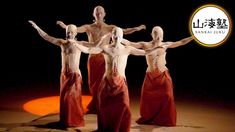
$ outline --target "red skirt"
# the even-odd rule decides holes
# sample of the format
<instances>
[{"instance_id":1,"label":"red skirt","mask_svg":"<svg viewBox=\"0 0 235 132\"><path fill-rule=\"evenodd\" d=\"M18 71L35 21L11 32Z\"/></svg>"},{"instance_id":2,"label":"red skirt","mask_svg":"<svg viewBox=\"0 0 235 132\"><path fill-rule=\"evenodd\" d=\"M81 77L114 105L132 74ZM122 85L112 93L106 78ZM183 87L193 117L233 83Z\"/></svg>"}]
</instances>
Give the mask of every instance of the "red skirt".
<instances>
[{"instance_id":1,"label":"red skirt","mask_svg":"<svg viewBox=\"0 0 235 132\"><path fill-rule=\"evenodd\" d=\"M172 80L168 71L168 70L161 73L160 73L157 68L154 72L147 72L145 76L144 82L142 88L140 104L140 116L141 116L136 122L139 124L147 124L163 126L175 126L176 124L176 109L174 101Z\"/></svg>"},{"instance_id":2,"label":"red skirt","mask_svg":"<svg viewBox=\"0 0 235 132\"><path fill-rule=\"evenodd\" d=\"M60 96L60 122L67 127L77 127L84 126L84 120L83 115L84 117L84 112L82 104L82 95L81 91L82 79L80 75L78 73L74 72L72 72L69 68L67 71L65 68L61 74Z\"/></svg>"},{"instance_id":3,"label":"red skirt","mask_svg":"<svg viewBox=\"0 0 235 132\"><path fill-rule=\"evenodd\" d=\"M101 83L100 88L99 86L98 101L98 111L99 109L98 118L98 131L123 132L128 132L130 131L131 121L131 116L129 102L129 98L127 86L126 82L124 77L118 76L117 76L110 79L104 78Z\"/></svg>"},{"instance_id":4,"label":"red skirt","mask_svg":"<svg viewBox=\"0 0 235 132\"><path fill-rule=\"evenodd\" d=\"M93 114L97 114L97 91L100 84L102 80L105 70L105 62L104 57L102 53L95 55L93 55L90 57L89 58L87 66L88 68L88 83L90 92L92 96L92 100L91 101L88 105L87 107L88 111L87 113Z\"/></svg>"}]
</instances>

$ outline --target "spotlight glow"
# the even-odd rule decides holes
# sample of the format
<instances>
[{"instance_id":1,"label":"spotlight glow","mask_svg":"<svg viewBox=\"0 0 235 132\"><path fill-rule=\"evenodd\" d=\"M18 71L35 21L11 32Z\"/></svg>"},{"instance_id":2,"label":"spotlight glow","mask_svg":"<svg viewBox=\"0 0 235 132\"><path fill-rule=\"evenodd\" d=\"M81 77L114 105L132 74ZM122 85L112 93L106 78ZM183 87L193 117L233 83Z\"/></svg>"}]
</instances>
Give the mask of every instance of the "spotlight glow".
<instances>
[{"instance_id":1,"label":"spotlight glow","mask_svg":"<svg viewBox=\"0 0 235 132\"><path fill-rule=\"evenodd\" d=\"M59 99L60 101L59 96L53 96L49 97L45 97L32 100L31 100L27 102L23 105L23 109L28 112L37 115L41 115L39 116L50 114L59 113L59 108L60 106ZM87 110L87 108L86 108L89 102L91 101L92 97L90 96L82 96L82 103L85 113Z\"/></svg>"}]
</instances>

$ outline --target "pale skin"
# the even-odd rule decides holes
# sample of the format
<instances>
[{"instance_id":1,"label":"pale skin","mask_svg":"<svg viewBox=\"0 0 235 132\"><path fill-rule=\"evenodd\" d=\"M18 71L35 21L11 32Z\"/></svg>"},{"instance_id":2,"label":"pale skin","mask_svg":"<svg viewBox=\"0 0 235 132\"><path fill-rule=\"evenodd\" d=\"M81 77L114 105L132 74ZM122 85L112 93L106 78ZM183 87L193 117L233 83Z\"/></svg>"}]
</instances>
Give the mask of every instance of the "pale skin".
<instances>
[{"instance_id":1,"label":"pale skin","mask_svg":"<svg viewBox=\"0 0 235 132\"><path fill-rule=\"evenodd\" d=\"M108 45L106 45L100 46L104 55L105 61L105 71L104 76L106 76L108 78L112 78L113 76L113 75L117 74L125 78L125 70L127 62L128 57L130 54L138 56L144 56L147 54L152 53L155 49L157 47L154 47L150 49L145 51L145 50L138 49L134 47L130 46L126 46L121 44L123 38L123 32L121 28L119 28L115 27L112 32L112 43ZM85 51L87 47L85 47L76 43L73 43L76 45L84 48ZM98 53L101 52L100 49L96 49L97 54ZM72 41L75 42L77 41Z\"/></svg>"},{"instance_id":2,"label":"pale skin","mask_svg":"<svg viewBox=\"0 0 235 132\"><path fill-rule=\"evenodd\" d=\"M105 12L104 8L101 6L96 6L94 9L93 15L95 19L94 23L90 24L86 24L79 27L77 27L77 32L80 33L86 33L88 37L88 41L90 42L94 42L104 35L112 32L112 30L117 26L113 25L109 25L104 22ZM129 28L123 29L124 34L130 34L136 31L139 31L143 29L146 29L145 25L140 25L140 26L132 28ZM66 26L62 21L57 21L57 24L61 26L63 28L67 27ZM107 37L103 42L102 44L108 44L110 40L110 37Z\"/></svg>"},{"instance_id":3,"label":"pale skin","mask_svg":"<svg viewBox=\"0 0 235 132\"><path fill-rule=\"evenodd\" d=\"M101 51L101 49L100 48L92 47L86 48L86 49L78 47L71 43L71 40L75 40L75 36L77 35L77 30L76 26L71 24L67 26L66 27L66 39L62 39L53 37L49 35L37 26L33 21L29 21L32 25L38 32L41 37L47 41L53 44L61 47L62 66L62 70L66 68L70 68L72 71L73 72L78 72L81 76L81 72L79 68L81 53L81 52L90 53L94 54ZM96 40L95 44L93 43L89 43L85 41L76 41L80 44L85 45L95 45L103 42L104 37L103 37L97 42Z\"/></svg>"},{"instance_id":4,"label":"pale skin","mask_svg":"<svg viewBox=\"0 0 235 132\"><path fill-rule=\"evenodd\" d=\"M188 37L175 42L163 42L163 31L161 27L157 26L153 28L152 32L151 36L152 35L153 40L149 42L131 42L127 40L123 40L122 42L123 44L132 46L136 48L139 48L147 50L153 47L159 47L158 49L147 55L146 56L147 66L148 64L147 72L153 72L157 67L160 71L161 72L165 72L163 71L168 70L166 66L166 50L169 48L175 48L186 44L190 42L190 41L194 39L192 37Z\"/></svg>"}]
</instances>

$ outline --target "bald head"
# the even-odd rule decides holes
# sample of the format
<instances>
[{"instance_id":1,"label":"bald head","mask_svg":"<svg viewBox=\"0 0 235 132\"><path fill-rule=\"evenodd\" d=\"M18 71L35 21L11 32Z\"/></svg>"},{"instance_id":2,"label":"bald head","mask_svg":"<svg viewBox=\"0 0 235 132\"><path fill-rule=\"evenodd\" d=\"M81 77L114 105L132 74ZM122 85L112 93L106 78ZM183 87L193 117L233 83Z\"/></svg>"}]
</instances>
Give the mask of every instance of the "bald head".
<instances>
[{"instance_id":1,"label":"bald head","mask_svg":"<svg viewBox=\"0 0 235 132\"><path fill-rule=\"evenodd\" d=\"M115 27L114 29L113 27L112 34L112 40L116 42L121 42L123 38L123 30L121 28L117 27Z\"/></svg>"},{"instance_id":2,"label":"bald head","mask_svg":"<svg viewBox=\"0 0 235 132\"><path fill-rule=\"evenodd\" d=\"M155 26L152 30L152 38L155 39L159 39L161 42L163 39L163 29L159 26Z\"/></svg>"},{"instance_id":3,"label":"bald head","mask_svg":"<svg viewBox=\"0 0 235 132\"><path fill-rule=\"evenodd\" d=\"M77 33L77 27L75 25L71 24L69 24L66 28L66 38L69 39L74 39L76 37Z\"/></svg>"},{"instance_id":4,"label":"bald head","mask_svg":"<svg viewBox=\"0 0 235 132\"><path fill-rule=\"evenodd\" d=\"M105 11L103 7L101 6L97 6L94 8L93 15L94 16L96 21L103 21L105 16Z\"/></svg>"}]
</instances>

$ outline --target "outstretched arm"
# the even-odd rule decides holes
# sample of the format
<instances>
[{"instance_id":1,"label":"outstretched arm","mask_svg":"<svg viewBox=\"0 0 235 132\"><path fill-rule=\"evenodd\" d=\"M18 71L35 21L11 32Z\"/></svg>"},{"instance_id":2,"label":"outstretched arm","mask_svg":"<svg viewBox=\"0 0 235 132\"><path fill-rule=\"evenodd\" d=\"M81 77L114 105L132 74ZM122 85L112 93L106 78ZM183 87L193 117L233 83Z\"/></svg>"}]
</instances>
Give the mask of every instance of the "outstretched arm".
<instances>
[{"instance_id":1,"label":"outstretched arm","mask_svg":"<svg viewBox=\"0 0 235 132\"><path fill-rule=\"evenodd\" d=\"M145 50L135 48L135 47L130 46L126 46L127 49L129 50L130 54L138 56L145 56L146 54Z\"/></svg>"},{"instance_id":2,"label":"outstretched arm","mask_svg":"<svg viewBox=\"0 0 235 132\"><path fill-rule=\"evenodd\" d=\"M88 25L81 25L83 26L77 27L77 33L83 33L87 32Z\"/></svg>"},{"instance_id":3,"label":"outstretched arm","mask_svg":"<svg viewBox=\"0 0 235 132\"><path fill-rule=\"evenodd\" d=\"M127 46L126 45L127 49L128 47L131 52L130 53L134 55L137 55L142 56L147 55L159 49L159 48L163 48L161 46L157 46L149 49L144 50L138 49L135 48L130 46Z\"/></svg>"},{"instance_id":4,"label":"outstretched arm","mask_svg":"<svg viewBox=\"0 0 235 132\"><path fill-rule=\"evenodd\" d=\"M99 47L103 46L103 44L102 46L103 42L106 38L111 36L111 34L109 33L104 35L94 42L80 41L79 40L80 44L84 45L82 46L91 47L96 47L94 46L98 47L99 45Z\"/></svg>"},{"instance_id":5,"label":"outstretched arm","mask_svg":"<svg viewBox=\"0 0 235 132\"><path fill-rule=\"evenodd\" d=\"M86 47L95 47L95 43L94 42L80 41L79 40L79 44L80 44Z\"/></svg>"},{"instance_id":6,"label":"outstretched arm","mask_svg":"<svg viewBox=\"0 0 235 132\"><path fill-rule=\"evenodd\" d=\"M111 33L108 33L104 35L99 39L94 42L96 46L102 47L106 44L108 43L103 43L105 39L106 41L106 39L111 37Z\"/></svg>"},{"instance_id":7,"label":"outstretched arm","mask_svg":"<svg viewBox=\"0 0 235 132\"><path fill-rule=\"evenodd\" d=\"M77 27L77 32L79 33L83 33L87 31L86 27L87 29L87 25L82 25L84 26ZM67 25L65 24L61 21L57 21L57 24L61 27L65 29L66 29Z\"/></svg>"},{"instance_id":8,"label":"outstretched arm","mask_svg":"<svg viewBox=\"0 0 235 132\"><path fill-rule=\"evenodd\" d=\"M143 29L146 29L146 26L144 25L140 25L140 26L132 28L129 28L123 29L123 34L130 34L134 32L139 31Z\"/></svg>"},{"instance_id":9,"label":"outstretched arm","mask_svg":"<svg viewBox=\"0 0 235 132\"><path fill-rule=\"evenodd\" d=\"M163 46L163 47L170 48L175 48L179 46L185 45L186 44L193 40L193 37L189 37L185 38L181 40L174 42L165 42Z\"/></svg>"},{"instance_id":10,"label":"outstretched arm","mask_svg":"<svg viewBox=\"0 0 235 132\"><path fill-rule=\"evenodd\" d=\"M123 44L127 46L130 46L140 49L140 48L143 49L146 42L132 42L128 40L123 38L122 43Z\"/></svg>"},{"instance_id":11,"label":"outstretched arm","mask_svg":"<svg viewBox=\"0 0 235 132\"><path fill-rule=\"evenodd\" d=\"M98 47L87 47L83 45L85 44L81 44L85 42L86 41L80 41L72 40L68 40L69 42L73 44L81 51L88 54L97 54L102 52L102 49Z\"/></svg>"},{"instance_id":12,"label":"outstretched arm","mask_svg":"<svg viewBox=\"0 0 235 132\"><path fill-rule=\"evenodd\" d=\"M56 24L65 29L66 29L67 25L66 25L61 21L57 21Z\"/></svg>"},{"instance_id":13,"label":"outstretched arm","mask_svg":"<svg viewBox=\"0 0 235 132\"><path fill-rule=\"evenodd\" d=\"M37 30L40 36L47 41L51 42L52 44L59 45L59 46L64 43L65 43L65 40L56 38L51 36L46 33L41 29L32 21L30 19L29 23L31 23L33 27Z\"/></svg>"}]
</instances>

